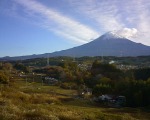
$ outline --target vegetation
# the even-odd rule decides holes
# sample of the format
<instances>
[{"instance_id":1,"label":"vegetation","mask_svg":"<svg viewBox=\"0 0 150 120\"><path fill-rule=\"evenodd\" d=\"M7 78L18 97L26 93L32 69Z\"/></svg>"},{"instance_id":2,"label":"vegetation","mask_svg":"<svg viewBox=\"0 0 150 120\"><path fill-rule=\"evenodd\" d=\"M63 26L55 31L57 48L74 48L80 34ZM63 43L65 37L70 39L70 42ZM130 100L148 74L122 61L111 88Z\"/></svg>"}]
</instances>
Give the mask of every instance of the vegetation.
<instances>
[{"instance_id":1,"label":"vegetation","mask_svg":"<svg viewBox=\"0 0 150 120\"><path fill-rule=\"evenodd\" d=\"M4 73L3 71L0 71L0 83L3 84L8 84L8 78Z\"/></svg>"},{"instance_id":2,"label":"vegetation","mask_svg":"<svg viewBox=\"0 0 150 120\"><path fill-rule=\"evenodd\" d=\"M117 68L118 63L114 64L108 64L107 59L108 61L113 57L109 57L104 61L100 61L98 57L91 58L87 57L79 58L75 61L73 58L63 57L59 57L57 58L52 58L50 63L53 63L53 65L43 67L44 63L44 58L40 59L26 60L21 63L14 61L9 62L11 63L3 62L0 66L0 118L3 120L15 119L18 120L31 120L35 119L44 120L78 120L82 119L93 120L99 119L106 120L130 120L141 119L146 120L150 119L150 112L149 114L150 106L150 75L149 73L150 69L147 67L132 69L127 69L123 70ZM104 104L94 102L93 98L105 94L126 96L126 107L122 108L111 108ZM58 82L54 85L50 85L44 82L45 77L55 78ZM79 96L84 92L89 89L91 89L93 94L91 95L86 94L83 96ZM135 58L127 58L130 64L132 60L137 58ZM146 58L144 57L141 61L145 61L150 57ZM37 64L32 64L37 60ZM123 58L117 58L121 61Z\"/></svg>"},{"instance_id":3,"label":"vegetation","mask_svg":"<svg viewBox=\"0 0 150 120\"><path fill-rule=\"evenodd\" d=\"M150 116L148 112L144 112L142 109L136 108L119 108L121 109L113 108L106 108L98 106L98 104L94 103L91 101L87 99L78 99L72 98L71 93L76 91L72 90L65 90L58 87L52 86L41 86L41 84L37 83L30 83L29 82L27 86L24 86L25 82L25 81L20 79L16 81L13 85L14 86L3 86L0 96L0 118L3 120L15 119L22 120L26 119L31 120L37 119L44 120L80 120L84 119L93 120L99 119L108 120L130 120L143 119L148 120ZM56 91L54 92L52 94L52 91ZM62 94L57 94L60 93Z\"/></svg>"}]
</instances>

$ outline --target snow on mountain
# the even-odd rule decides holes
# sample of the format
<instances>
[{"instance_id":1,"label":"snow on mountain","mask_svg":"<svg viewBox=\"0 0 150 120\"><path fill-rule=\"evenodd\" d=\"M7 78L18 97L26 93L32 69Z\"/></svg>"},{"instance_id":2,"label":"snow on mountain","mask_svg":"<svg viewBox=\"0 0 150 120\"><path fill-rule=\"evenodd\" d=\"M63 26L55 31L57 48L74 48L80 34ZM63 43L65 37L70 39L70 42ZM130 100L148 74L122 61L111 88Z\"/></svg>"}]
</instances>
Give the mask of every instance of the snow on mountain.
<instances>
[{"instance_id":1,"label":"snow on mountain","mask_svg":"<svg viewBox=\"0 0 150 120\"><path fill-rule=\"evenodd\" d=\"M103 39L107 40L108 39L120 39L121 38L125 39L126 38L127 40L127 37L124 37L118 34L114 31L110 31L112 32L108 32L103 35Z\"/></svg>"},{"instance_id":2,"label":"snow on mountain","mask_svg":"<svg viewBox=\"0 0 150 120\"><path fill-rule=\"evenodd\" d=\"M65 50L49 53L50 58L51 57L58 56L71 56L75 57L90 56L102 56L100 55L107 56L141 56L150 55L150 46L142 45L144 44L134 42L129 39L125 37L127 34L124 36L122 36L114 31L110 32L108 32L96 39L88 43L84 44L83 45L72 48ZM47 54L39 54L41 55L36 55L24 56L1 58L3 60L14 60L27 59L36 58L47 57Z\"/></svg>"}]
</instances>

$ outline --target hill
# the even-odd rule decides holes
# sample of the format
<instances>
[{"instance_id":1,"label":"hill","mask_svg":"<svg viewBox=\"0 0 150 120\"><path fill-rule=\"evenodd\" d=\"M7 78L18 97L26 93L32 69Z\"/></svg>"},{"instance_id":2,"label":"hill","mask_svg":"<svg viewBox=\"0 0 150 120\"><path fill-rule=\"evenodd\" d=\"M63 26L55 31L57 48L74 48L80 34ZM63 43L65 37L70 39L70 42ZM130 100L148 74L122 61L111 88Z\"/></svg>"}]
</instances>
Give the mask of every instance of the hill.
<instances>
[{"instance_id":1,"label":"hill","mask_svg":"<svg viewBox=\"0 0 150 120\"><path fill-rule=\"evenodd\" d=\"M87 56L146 56L150 55L150 46L147 46L140 43L136 43L124 37L118 35L112 32L109 32L92 41L86 44L69 49L56 52L50 53L48 53L36 55L21 56L15 57L6 57L0 58L0 60L20 60L36 58L41 58L49 56L49 57L62 56L80 57Z\"/></svg>"},{"instance_id":2,"label":"hill","mask_svg":"<svg viewBox=\"0 0 150 120\"><path fill-rule=\"evenodd\" d=\"M142 45L144 44L138 43L132 42L132 41L128 39L117 35L112 32L109 32L105 34L89 43L76 47L66 50L52 53L51 56L73 56L77 57L86 56L141 56L150 55L150 46Z\"/></svg>"}]
</instances>

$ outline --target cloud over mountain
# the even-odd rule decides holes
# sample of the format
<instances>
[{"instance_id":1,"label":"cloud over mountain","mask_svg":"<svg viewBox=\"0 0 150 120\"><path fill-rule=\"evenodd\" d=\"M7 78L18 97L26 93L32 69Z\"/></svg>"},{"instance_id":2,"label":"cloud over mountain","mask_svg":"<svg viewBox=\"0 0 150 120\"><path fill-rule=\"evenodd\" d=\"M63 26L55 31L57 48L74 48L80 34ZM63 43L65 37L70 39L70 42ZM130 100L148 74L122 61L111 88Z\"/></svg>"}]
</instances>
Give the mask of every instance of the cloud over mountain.
<instances>
[{"instance_id":1,"label":"cloud over mountain","mask_svg":"<svg viewBox=\"0 0 150 120\"><path fill-rule=\"evenodd\" d=\"M119 57L128 56L145 56L150 55L150 46L146 46L140 43L136 43L124 37L120 36L114 32L107 32L98 38L88 43L84 44L83 45L68 49L51 53L49 53L38 55L34 55L18 57L5 57L0 59L3 60L20 60L20 58L24 59L39 58L43 57L47 57L48 54L50 56L48 57L63 56L79 57L88 56L121 56Z\"/></svg>"},{"instance_id":2,"label":"cloud over mountain","mask_svg":"<svg viewBox=\"0 0 150 120\"><path fill-rule=\"evenodd\" d=\"M129 29L131 28L124 28L115 32L117 33L117 34L124 37L129 38L135 37L138 31L136 30L138 29L133 28Z\"/></svg>"},{"instance_id":3,"label":"cloud over mountain","mask_svg":"<svg viewBox=\"0 0 150 120\"><path fill-rule=\"evenodd\" d=\"M8 56L39 53L51 52L66 49L87 43L93 40L99 36L109 31L115 31L119 36L124 36L137 43L141 43L145 45L150 45L150 36L149 32L150 24L150 0L0 0L0 16L1 20L0 25L3 29L0 29L0 36L3 40L1 44L6 44L14 40L13 45L9 45L8 48L12 48L13 51L10 52L6 47L0 48L1 53L0 56ZM14 46L23 46L22 52L18 52L17 47ZM25 40L29 41L28 45L24 45L28 42ZM42 43L43 47L39 47ZM36 50L38 45L38 51ZM9 35L4 35L7 33ZM30 48L28 47L30 44Z\"/></svg>"},{"instance_id":4,"label":"cloud over mountain","mask_svg":"<svg viewBox=\"0 0 150 120\"><path fill-rule=\"evenodd\" d=\"M102 1L96 0L82 0L84 1L76 0L67 0L70 1L69 3L72 5L72 8L76 7L75 8L74 10L79 14L81 14L90 19L97 25L94 26L98 26L97 30L102 34L108 31L114 31L114 30L123 35L125 35L129 37L134 41L137 42L142 42L143 44L150 45L150 36L149 32L150 24L150 1L148 0L100 0ZM138 33L136 33L135 33L137 29ZM134 37L134 39L133 39L130 37Z\"/></svg>"}]
</instances>

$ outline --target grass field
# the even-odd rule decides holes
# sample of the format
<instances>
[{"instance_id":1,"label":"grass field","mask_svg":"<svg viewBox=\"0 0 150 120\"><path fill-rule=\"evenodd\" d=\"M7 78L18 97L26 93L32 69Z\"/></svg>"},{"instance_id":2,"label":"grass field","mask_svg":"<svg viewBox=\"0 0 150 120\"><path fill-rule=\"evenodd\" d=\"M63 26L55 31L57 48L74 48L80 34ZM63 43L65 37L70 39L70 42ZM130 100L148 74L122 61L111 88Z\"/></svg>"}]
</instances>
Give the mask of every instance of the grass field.
<instances>
[{"instance_id":1,"label":"grass field","mask_svg":"<svg viewBox=\"0 0 150 120\"><path fill-rule=\"evenodd\" d=\"M39 83L27 83L22 79L18 79L16 82L9 86L1 86L0 99L0 120L54 120L150 120L150 113L148 112L144 112L142 109L138 108L107 108L101 107L97 104L89 100L81 99L77 99L73 98L73 95L77 95L75 90L67 90L60 88L57 86L49 86L43 85L43 86Z\"/></svg>"}]
</instances>

